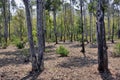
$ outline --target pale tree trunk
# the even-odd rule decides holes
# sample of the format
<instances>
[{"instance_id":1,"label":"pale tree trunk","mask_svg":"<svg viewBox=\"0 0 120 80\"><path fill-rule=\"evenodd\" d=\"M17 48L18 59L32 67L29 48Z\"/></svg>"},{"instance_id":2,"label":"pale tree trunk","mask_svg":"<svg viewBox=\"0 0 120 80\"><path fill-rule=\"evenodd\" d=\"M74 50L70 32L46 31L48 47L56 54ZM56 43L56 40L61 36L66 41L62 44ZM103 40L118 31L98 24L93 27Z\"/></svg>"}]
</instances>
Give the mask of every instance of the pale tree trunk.
<instances>
[{"instance_id":1,"label":"pale tree trunk","mask_svg":"<svg viewBox=\"0 0 120 80\"><path fill-rule=\"evenodd\" d=\"M90 13L90 42L92 42L92 13Z\"/></svg>"},{"instance_id":2,"label":"pale tree trunk","mask_svg":"<svg viewBox=\"0 0 120 80\"><path fill-rule=\"evenodd\" d=\"M38 68L37 65L37 57L36 57L34 45L32 31L32 26L31 17L30 10L29 6L30 8L29 4L29 0L23 0L25 6L26 14L27 30L28 30L28 39L30 47L30 52L32 60L32 72L36 72Z\"/></svg>"},{"instance_id":3,"label":"pale tree trunk","mask_svg":"<svg viewBox=\"0 0 120 80\"><path fill-rule=\"evenodd\" d=\"M88 34L87 23L86 12L86 8L84 8L84 31L86 39L86 42L89 43L88 40Z\"/></svg>"},{"instance_id":4,"label":"pale tree trunk","mask_svg":"<svg viewBox=\"0 0 120 80\"><path fill-rule=\"evenodd\" d=\"M108 71L108 60L107 49L106 42L105 31L104 16L104 9L103 4L104 4L103 0L98 0L97 13L97 38L98 42L97 40L98 44L98 68L99 72L104 72Z\"/></svg>"},{"instance_id":5,"label":"pale tree trunk","mask_svg":"<svg viewBox=\"0 0 120 80\"><path fill-rule=\"evenodd\" d=\"M43 40L44 36L43 38L44 33L44 29L43 28L44 24L43 19L44 21L43 16L43 4L44 4L43 0L36 0L37 4L37 31L38 45L38 71L41 72L44 68L44 61L43 57L44 53L44 45L43 41L44 39Z\"/></svg>"}]
</instances>

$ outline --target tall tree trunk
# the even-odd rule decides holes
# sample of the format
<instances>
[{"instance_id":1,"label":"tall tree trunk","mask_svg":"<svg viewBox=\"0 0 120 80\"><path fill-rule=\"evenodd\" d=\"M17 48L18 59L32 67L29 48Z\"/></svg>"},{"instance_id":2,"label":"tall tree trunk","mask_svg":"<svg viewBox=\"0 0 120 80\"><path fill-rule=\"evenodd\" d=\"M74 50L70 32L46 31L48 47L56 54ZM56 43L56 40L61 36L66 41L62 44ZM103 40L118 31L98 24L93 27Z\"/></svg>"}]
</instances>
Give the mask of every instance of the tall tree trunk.
<instances>
[{"instance_id":1,"label":"tall tree trunk","mask_svg":"<svg viewBox=\"0 0 120 80\"><path fill-rule=\"evenodd\" d=\"M88 40L88 33L87 24L86 11L86 7L84 10L84 31L86 39L86 42L89 43Z\"/></svg>"},{"instance_id":2,"label":"tall tree trunk","mask_svg":"<svg viewBox=\"0 0 120 80\"><path fill-rule=\"evenodd\" d=\"M113 15L113 20L112 31L112 38L111 42L114 43L114 12Z\"/></svg>"},{"instance_id":3,"label":"tall tree trunk","mask_svg":"<svg viewBox=\"0 0 120 80\"><path fill-rule=\"evenodd\" d=\"M119 24L120 20L118 19L118 39L120 39L120 22ZM118 18L120 17L120 11L118 7Z\"/></svg>"},{"instance_id":4,"label":"tall tree trunk","mask_svg":"<svg viewBox=\"0 0 120 80\"><path fill-rule=\"evenodd\" d=\"M65 42L66 38L66 32L67 34L66 27L67 27L66 24L67 19L66 18L66 6L64 6L64 38L63 42Z\"/></svg>"},{"instance_id":5,"label":"tall tree trunk","mask_svg":"<svg viewBox=\"0 0 120 80\"><path fill-rule=\"evenodd\" d=\"M28 30L28 39L30 47L30 52L32 59L32 69L33 73L35 70L36 72L38 68L37 65L37 57L36 57L34 45L32 31L32 27L31 16L29 8L29 0L23 0L25 6L26 14L27 30Z\"/></svg>"},{"instance_id":6,"label":"tall tree trunk","mask_svg":"<svg viewBox=\"0 0 120 80\"><path fill-rule=\"evenodd\" d=\"M11 9L10 5L10 1L8 1L9 13L9 41L11 39L10 32L11 34L10 25L11 16L10 7Z\"/></svg>"},{"instance_id":7,"label":"tall tree trunk","mask_svg":"<svg viewBox=\"0 0 120 80\"><path fill-rule=\"evenodd\" d=\"M72 7L72 0L70 0L70 29L71 27L70 32L70 41L73 42L73 20Z\"/></svg>"},{"instance_id":8,"label":"tall tree trunk","mask_svg":"<svg viewBox=\"0 0 120 80\"><path fill-rule=\"evenodd\" d=\"M38 45L38 71L41 72L44 68L44 62L43 58L44 52L44 46L43 42L44 38L43 40L44 36L43 38L44 33L43 26L43 0L36 0L37 4L37 31Z\"/></svg>"},{"instance_id":9,"label":"tall tree trunk","mask_svg":"<svg viewBox=\"0 0 120 80\"><path fill-rule=\"evenodd\" d=\"M47 35L46 30L46 18L45 5L45 0L43 2L43 9L44 7L43 12L44 19L42 20L44 20L43 25L43 31L44 29L43 36L43 42L44 46L43 44L44 47L43 48L45 53L45 43L46 33Z\"/></svg>"},{"instance_id":10,"label":"tall tree trunk","mask_svg":"<svg viewBox=\"0 0 120 80\"><path fill-rule=\"evenodd\" d=\"M108 10L108 40L110 40L110 15Z\"/></svg>"},{"instance_id":11,"label":"tall tree trunk","mask_svg":"<svg viewBox=\"0 0 120 80\"><path fill-rule=\"evenodd\" d=\"M3 7L3 11L4 23L4 37L6 45L7 45L8 33L8 26L7 15L7 11L6 2L7 4L6 0L2 0Z\"/></svg>"},{"instance_id":12,"label":"tall tree trunk","mask_svg":"<svg viewBox=\"0 0 120 80\"><path fill-rule=\"evenodd\" d=\"M62 30L63 24L63 17L61 15L61 23L60 34L60 41L62 41L63 35L63 28Z\"/></svg>"},{"instance_id":13,"label":"tall tree trunk","mask_svg":"<svg viewBox=\"0 0 120 80\"><path fill-rule=\"evenodd\" d=\"M57 11L53 10L53 14L54 22L54 32L55 36L56 44L58 44L57 35L57 30L56 26L57 28L56 19L56 12Z\"/></svg>"},{"instance_id":14,"label":"tall tree trunk","mask_svg":"<svg viewBox=\"0 0 120 80\"><path fill-rule=\"evenodd\" d=\"M90 13L90 42L92 42L92 13Z\"/></svg>"},{"instance_id":15,"label":"tall tree trunk","mask_svg":"<svg viewBox=\"0 0 120 80\"><path fill-rule=\"evenodd\" d=\"M107 49L106 42L105 31L104 16L104 5L103 7L104 1L102 0L98 0L97 13L97 33L98 47L98 68L99 72L104 72L108 71L108 60Z\"/></svg>"},{"instance_id":16,"label":"tall tree trunk","mask_svg":"<svg viewBox=\"0 0 120 80\"><path fill-rule=\"evenodd\" d=\"M85 52L84 39L84 34L83 21L83 14L82 10L83 0L80 0L80 15L81 21L82 33L82 49L81 51L84 55L85 58Z\"/></svg>"}]
</instances>

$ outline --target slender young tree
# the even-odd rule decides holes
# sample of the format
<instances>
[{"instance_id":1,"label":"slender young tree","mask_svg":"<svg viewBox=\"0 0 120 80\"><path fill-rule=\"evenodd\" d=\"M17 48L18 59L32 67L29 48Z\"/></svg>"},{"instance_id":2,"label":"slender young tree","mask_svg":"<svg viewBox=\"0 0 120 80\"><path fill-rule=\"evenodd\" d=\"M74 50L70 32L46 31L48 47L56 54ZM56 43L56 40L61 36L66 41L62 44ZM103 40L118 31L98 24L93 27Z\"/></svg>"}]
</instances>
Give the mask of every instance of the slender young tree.
<instances>
[{"instance_id":1,"label":"slender young tree","mask_svg":"<svg viewBox=\"0 0 120 80\"><path fill-rule=\"evenodd\" d=\"M81 23L82 31L82 50L81 51L84 55L85 57L85 52L84 39L84 34L83 21L83 12L82 7L83 9L82 5L83 7L83 0L80 0L80 18L81 22L79 23Z\"/></svg>"},{"instance_id":2,"label":"slender young tree","mask_svg":"<svg viewBox=\"0 0 120 80\"><path fill-rule=\"evenodd\" d=\"M28 30L28 39L30 47L30 52L32 59L32 72L36 72L38 68L37 65L37 57L36 57L34 45L32 31L32 24L31 19L30 8L29 1L31 0L23 0L25 6L26 14L27 30Z\"/></svg>"},{"instance_id":3,"label":"slender young tree","mask_svg":"<svg viewBox=\"0 0 120 80\"><path fill-rule=\"evenodd\" d=\"M44 21L43 16L44 12L43 11L43 7L44 1L42 0L36 0L37 6L37 32L38 46L38 71L41 72L44 68L43 56L44 52L44 43L43 42L44 38L43 40L44 36L43 38L44 34L43 25L44 27L43 19Z\"/></svg>"},{"instance_id":4,"label":"slender young tree","mask_svg":"<svg viewBox=\"0 0 120 80\"><path fill-rule=\"evenodd\" d=\"M98 0L97 11L97 24L96 22L97 26L97 35L98 49L98 68L99 72L104 72L108 71L108 61L107 48L106 43L105 30L104 15L104 9L105 11L104 7L103 3L104 5L104 0Z\"/></svg>"},{"instance_id":5,"label":"slender young tree","mask_svg":"<svg viewBox=\"0 0 120 80\"><path fill-rule=\"evenodd\" d=\"M114 22L114 11L113 13L113 20L112 31L112 38L111 42L114 43L114 25L115 27Z\"/></svg>"}]
</instances>

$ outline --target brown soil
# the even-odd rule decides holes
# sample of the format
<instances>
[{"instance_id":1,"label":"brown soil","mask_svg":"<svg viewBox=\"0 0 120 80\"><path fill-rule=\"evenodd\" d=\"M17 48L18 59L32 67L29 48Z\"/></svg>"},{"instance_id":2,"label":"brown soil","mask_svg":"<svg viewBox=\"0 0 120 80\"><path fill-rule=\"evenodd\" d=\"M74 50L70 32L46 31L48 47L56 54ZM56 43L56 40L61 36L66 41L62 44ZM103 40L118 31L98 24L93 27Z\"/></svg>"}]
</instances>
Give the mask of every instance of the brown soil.
<instances>
[{"instance_id":1,"label":"brown soil","mask_svg":"<svg viewBox=\"0 0 120 80\"><path fill-rule=\"evenodd\" d=\"M31 69L31 63L26 63L24 62L25 58L22 53L24 51L20 50L19 50L12 46L10 46L6 49L0 49L0 80L120 80L120 58L115 58L111 57L111 53L113 52L113 48L114 44L108 43L109 48L108 51L109 61L109 65L110 73L108 74L100 74L97 70L97 48L90 48L90 47L86 45L86 54L87 58L84 58L83 54L80 52L81 48L78 42L70 43L68 42L64 44L62 43L55 45L53 43L47 44L46 48L47 47L44 57L45 62L44 63L45 68L43 72L41 74L33 75L34 76L29 75L29 73ZM57 54L55 54L55 51L58 46L59 46L62 45L66 47L70 52L69 56L67 57L61 57Z\"/></svg>"}]
</instances>

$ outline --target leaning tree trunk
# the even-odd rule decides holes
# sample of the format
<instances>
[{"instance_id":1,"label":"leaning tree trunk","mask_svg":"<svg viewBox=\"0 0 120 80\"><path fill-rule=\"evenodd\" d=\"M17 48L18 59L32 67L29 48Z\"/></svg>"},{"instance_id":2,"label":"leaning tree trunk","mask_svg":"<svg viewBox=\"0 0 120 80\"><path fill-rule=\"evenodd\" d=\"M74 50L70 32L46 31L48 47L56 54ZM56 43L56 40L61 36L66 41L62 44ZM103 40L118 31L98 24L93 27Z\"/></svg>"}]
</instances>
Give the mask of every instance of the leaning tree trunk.
<instances>
[{"instance_id":1,"label":"leaning tree trunk","mask_svg":"<svg viewBox=\"0 0 120 80\"><path fill-rule=\"evenodd\" d=\"M104 8L103 3L104 5L103 0L98 0L97 15L97 33L98 47L98 68L99 72L106 72L108 69L108 60L107 49L105 35L105 31L104 16Z\"/></svg>"},{"instance_id":2,"label":"leaning tree trunk","mask_svg":"<svg viewBox=\"0 0 120 80\"><path fill-rule=\"evenodd\" d=\"M28 30L28 39L30 47L30 52L32 59L32 72L33 72L37 71L38 67L37 66L37 57L36 57L34 45L32 31L32 27L31 16L29 8L30 7L29 4L29 0L23 0L25 6L26 14L27 30Z\"/></svg>"},{"instance_id":3,"label":"leaning tree trunk","mask_svg":"<svg viewBox=\"0 0 120 80\"><path fill-rule=\"evenodd\" d=\"M37 4L37 31L38 45L38 71L41 72L44 68L44 62L43 58L44 52L44 44L43 42L44 38L43 40L44 36L43 38L44 33L43 26L44 25L43 22L44 18L43 20L43 0L36 0Z\"/></svg>"}]
</instances>

